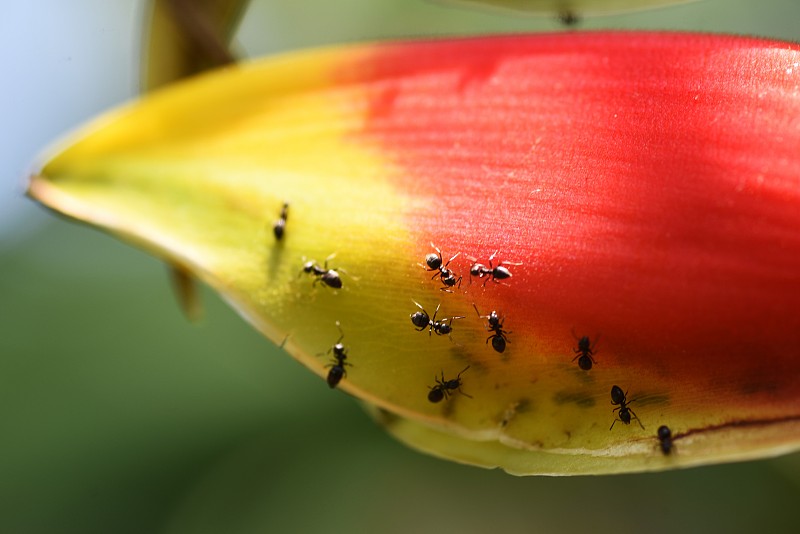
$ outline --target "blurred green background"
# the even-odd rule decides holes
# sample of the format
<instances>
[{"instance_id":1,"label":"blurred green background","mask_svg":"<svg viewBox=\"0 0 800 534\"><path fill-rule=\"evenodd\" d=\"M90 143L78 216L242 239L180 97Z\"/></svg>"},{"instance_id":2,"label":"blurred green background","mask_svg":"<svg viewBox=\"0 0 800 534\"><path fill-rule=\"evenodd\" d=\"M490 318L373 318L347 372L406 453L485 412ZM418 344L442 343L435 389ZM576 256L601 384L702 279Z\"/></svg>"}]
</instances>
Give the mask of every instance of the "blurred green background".
<instances>
[{"instance_id":1,"label":"blurred green background","mask_svg":"<svg viewBox=\"0 0 800 534\"><path fill-rule=\"evenodd\" d=\"M143 1L63 1L6 2L0 25L0 62L4 73L0 96L0 401L0 532L202 533L299 532L796 532L800 484L800 456L650 475L566 478L521 478L437 460L404 448L372 423L354 400L328 386L258 335L210 292L202 292L207 311L201 324L188 324L175 304L162 263L94 230L58 219L22 197L24 175L35 154L53 138L96 113L136 94ZM248 56L319 44L397 37L512 31L561 31L555 20L446 8L418 0L262 1L250 5L237 39ZM584 21L582 27L694 29L800 39L800 1L750 1L710 0L673 8Z\"/></svg>"}]
</instances>

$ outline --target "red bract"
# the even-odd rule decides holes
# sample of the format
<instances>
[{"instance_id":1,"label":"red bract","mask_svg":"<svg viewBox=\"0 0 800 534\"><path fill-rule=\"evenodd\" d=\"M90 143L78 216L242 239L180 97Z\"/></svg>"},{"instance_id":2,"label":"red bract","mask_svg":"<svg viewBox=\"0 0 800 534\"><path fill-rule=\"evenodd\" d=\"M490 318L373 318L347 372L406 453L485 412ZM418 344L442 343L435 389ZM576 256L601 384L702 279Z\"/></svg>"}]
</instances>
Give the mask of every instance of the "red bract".
<instances>
[{"instance_id":1,"label":"red bract","mask_svg":"<svg viewBox=\"0 0 800 534\"><path fill-rule=\"evenodd\" d=\"M605 352L619 364L660 368L682 381L722 383L730 373L748 375L757 383L765 372L796 384L800 326L797 299L800 294L800 72L798 46L737 38L666 34L588 34L482 39L397 46L370 63L374 78L391 82L385 90L377 86L369 121L360 137L378 141L403 170L401 189L428 202L409 218L422 254L431 240L485 259L498 248L501 258L526 262L506 297L513 300L515 314L536 318L530 326L542 332L547 324L571 324L605 335ZM687 340L703 350L682 358ZM774 384L752 385L749 390L774 390ZM781 389L794 401L798 391Z\"/></svg>"}]
</instances>

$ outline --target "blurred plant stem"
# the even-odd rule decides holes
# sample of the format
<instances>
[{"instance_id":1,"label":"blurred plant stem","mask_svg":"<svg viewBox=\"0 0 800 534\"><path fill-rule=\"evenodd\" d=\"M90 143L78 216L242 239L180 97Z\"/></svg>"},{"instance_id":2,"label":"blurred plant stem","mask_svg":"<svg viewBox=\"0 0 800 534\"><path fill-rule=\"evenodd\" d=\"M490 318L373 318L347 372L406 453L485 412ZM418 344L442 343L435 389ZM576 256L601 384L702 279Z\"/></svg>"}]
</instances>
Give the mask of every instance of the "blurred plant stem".
<instances>
[{"instance_id":1,"label":"blurred plant stem","mask_svg":"<svg viewBox=\"0 0 800 534\"><path fill-rule=\"evenodd\" d=\"M231 44L239 23L248 4L248 0L151 0L150 17L146 19L143 31L142 72L142 90L150 90L182 78L236 61L236 56L231 49Z\"/></svg>"},{"instance_id":2,"label":"blurred plant stem","mask_svg":"<svg viewBox=\"0 0 800 534\"><path fill-rule=\"evenodd\" d=\"M141 90L145 92L203 71L235 62L237 57L231 49L234 35L250 0L152 0L149 9L149 17L145 18L143 29L141 68ZM196 281L184 266L169 265L170 279L180 306L187 318L192 321L198 320L203 312Z\"/></svg>"}]
</instances>

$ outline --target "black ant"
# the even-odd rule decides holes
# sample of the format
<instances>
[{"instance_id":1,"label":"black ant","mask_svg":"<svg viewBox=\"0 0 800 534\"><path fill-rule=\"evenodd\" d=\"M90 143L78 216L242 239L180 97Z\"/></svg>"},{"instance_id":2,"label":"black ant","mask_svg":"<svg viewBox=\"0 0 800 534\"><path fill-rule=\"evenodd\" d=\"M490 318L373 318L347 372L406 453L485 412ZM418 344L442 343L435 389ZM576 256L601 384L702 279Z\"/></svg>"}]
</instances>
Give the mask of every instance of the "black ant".
<instances>
[{"instance_id":1,"label":"black ant","mask_svg":"<svg viewBox=\"0 0 800 534\"><path fill-rule=\"evenodd\" d=\"M625 424L630 424L632 418L636 419L641 428L644 429L643 425L634 411L627 406L635 400L627 401L627 392L624 392L618 385L613 385L611 391L611 404L619 406L611 411L618 411L618 419L615 419L609 430L613 429L614 424L619 420Z\"/></svg>"},{"instance_id":2,"label":"black ant","mask_svg":"<svg viewBox=\"0 0 800 534\"><path fill-rule=\"evenodd\" d=\"M328 269L328 261L336 255L333 254L327 257L322 268L314 260L305 262L301 273L306 273L311 274L316 277L313 284L315 286L319 282L336 289L342 288L342 281L338 271L346 272L341 269Z\"/></svg>"},{"instance_id":3,"label":"black ant","mask_svg":"<svg viewBox=\"0 0 800 534\"><path fill-rule=\"evenodd\" d=\"M672 438L672 434L670 428L665 425L663 425L658 428L657 432L657 436L659 440L661 449L664 455L668 455L671 453L673 445Z\"/></svg>"},{"instance_id":4,"label":"black ant","mask_svg":"<svg viewBox=\"0 0 800 534\"><path fill-rule=\"evenodd\" d=\"M327 351L327 354L333 353L333 360L326 367L331 367L327 377L327 382L330 388L335 388L343 377L347 376L345 366L353 366L345 361L347 357L347 352L344 346L341 342L344 336L339 322L337 320L336 325L340 332L340 336L336 343Z\"/></svg>"},{"instance_id":5,"label":"black ant","mask_svg":"<svg viewBox=\"0 0 800 534\"><path fill-rule=\"evenodd\" d=\"M558 13L558 19L560 23L568 27L573 27L580 22L580 17L576 13L569 10L564 10Z\"/></svg>"},{"instance_id":6,"label":"black ant","mask_svg":"<svg viewBox=\"0 0 800 534\"><path fill-rule=\"evenodd\" d=\"M578 341L578 347L573 349L573 351L576 355L571 361L578 359L578 364L581 369L587 371L591 369L593 364L597 364L593 357L594 351L594 347L598 340L596 337L595 343L591 343L588 336L577 337L573 331L573 335Z\"/></svg>"},{"instance_id":7,"label":"black ant","mask_svg":"<svg viewBox=\"0 0 800 534\"><path fill-rule=\"evenodd\" d=\"M431 246L436 250L436 253L431 253L427 254L425 259L427 267L420 265L429 272L436 271L431 279L439 277L443 285L439 290L450 292L449 288L457 285L460 287L462 277L455 274L448 268L449 264L457 257L459 256L460 252L451 257L447 262L443 264L443 257L440 249L431 242Z\"/></svg>"},{"instance_id":8,"label":"black ant","mask_svg":"<svg viewBox=\"0 0 800 534\"><path fill-rule=\"evenodd\" d=\"M273 230L276 240L280 241L283 237L287 220L289 204L284 202L279 219L275 222L273 226Z\"/></svg>"},{"instance_id":9,"label":"black ant","mask_svg":"<svg viewBox=\"0 0 800 534\"><path fill-rule=\"evenodd\" d=\"M472 396L461 391L462 380L460 378L461 374L471 367L468 365L459 373L455 379L445 380L443 370L441 374L441 379L435 377L436 385L432 387L429 387L428 400L433 403L437 403L453 394L451 390L455 390L459 393L469 398L473 398Z\"/></svg>"},{"instance_id":10,"label":"black ant","mask_svg":"<svg viewBox=\"0 0 800 534\"><path fill-rule=\"evenodd\" d=\"M470 283L473 276L480 278L488 277L484 281L484 286L489 279L497 283L502 280L512 277L512 274L509 269L505 267L506 265L515 266L519 266L523 263L505 261L499 262L497 266L493 266L493 261L499 251L496 250L489 258L489 267L477 262L477 259L470 257L469 259L474 262L470 269Z\"/></svg>"},{"instance_id":11,"label":"black ant","mask_svg":"<svg viewBox=\"0 0 800 534\"><path fill-rule=\"evenodd\" d=\"M452 321L464 318L464 316L457 316L436 321L436 317L438 313L441 303L438 305L432 318L428 314L420 304L415 301L412 302L421 310L410 314L411 321L417 328L418 331L422 331L426 328L430 329L428 334L435 333L438 335L450 335L452 328Z\"/></svg>"},{"instance_id":12,"label":"black ant","mask_svg":"<svg viewBox=\"0 0 800 534\"><path fill-rule=\"evenodd\" d=\"M484 316L480 314L475 304L473 306L480 319L481 318L486 318L488 322L487 331L494 333L485 340L487 344L491 338L493 349L499 353L503 353L506 348L506 344L510 342L507 337L507 335L513 332L503 330L503 326L504 320L499 317L496 311L492 311L489 315Z\"/></svg>"}]
</instances>

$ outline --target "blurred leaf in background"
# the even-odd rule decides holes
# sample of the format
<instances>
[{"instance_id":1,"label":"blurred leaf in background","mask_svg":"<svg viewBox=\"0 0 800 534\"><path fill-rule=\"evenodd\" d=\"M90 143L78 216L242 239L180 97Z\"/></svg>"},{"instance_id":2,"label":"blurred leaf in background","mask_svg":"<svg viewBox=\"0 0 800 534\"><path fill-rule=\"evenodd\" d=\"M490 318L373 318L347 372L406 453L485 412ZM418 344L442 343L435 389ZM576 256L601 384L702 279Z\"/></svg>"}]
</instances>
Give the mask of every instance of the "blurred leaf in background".
<instances>
[{"instance_id":1,"label":"blurred leaf in background","mask_svg":"<svg viewBox=\"0 0 800 534\"><path fill-rule=\"evenodd\" d=\"M106 236L21 209L27 214L3 221L0 254L0 412L4 437L0 441L0 532L102 532L407 531L605 532L666 531L793 532L800 485L800 462L797 455L773 460L652 475L568 479L516 478L427 458L394 442L363 415L354 401L327 386L263 339L207 291L207 322L189 326L174 304L160 263ZM40 1L16 6L0 23L4 69L15 69L12 83L4 83L2 158L4 200L19 197L24 167L58 132L134 94L135 46L142 14L137 2L71 2L68 9L61 3ZM558 23L439 8L425 2L353 0L321 2L255 2L246 13L238 39L247 56L331 42L433 34L558 29ZM669 9L586 22L584 26L703 29L798 40L799 5L791 0L762 3L709 1ZM117 54L109 63L90 59L96 53ZM46 231L24 231L34 224L47 224ZM36 39L26 38L29 28L37 28Z\"/></svg>"}]
</instances>

